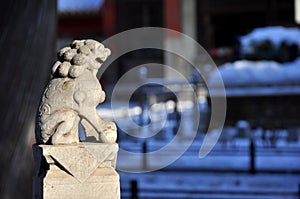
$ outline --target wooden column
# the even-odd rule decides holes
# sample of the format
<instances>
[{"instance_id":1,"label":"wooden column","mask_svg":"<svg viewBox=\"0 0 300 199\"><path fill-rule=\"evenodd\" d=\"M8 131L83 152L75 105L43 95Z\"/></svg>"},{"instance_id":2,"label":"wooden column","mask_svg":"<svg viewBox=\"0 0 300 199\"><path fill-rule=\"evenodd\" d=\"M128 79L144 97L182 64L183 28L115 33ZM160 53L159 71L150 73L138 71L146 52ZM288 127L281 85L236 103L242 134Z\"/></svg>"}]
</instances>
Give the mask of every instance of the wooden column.
<instances>
[{"instance_id":1,"label":"wooden column","mask_svg":"<svg viewBox=\"0 0 300 199\"><path fill-rule=\"evenodd\" d=\"M56 11L57 9L55 0L11 0L1 2L0 23L0 61L1 66L0 79L1 83L0 118L1 123L0 128L0 165L1 170L0 175L0 198L6 199L11 198L31 198L31 192L33 168L33 163L31 146L34 142L34 130L35 116L41 94L47 80L51 65L51 59L55 56L54 51L56 32Z\"/></svg>"},{"instance_id":2,"label":"wooden column","mask_svg":"<svg viewBox=\"0 0 300 199\"><path fill-rule=\"evenodd\" d=\"M164 0L164 22L165 22L164 26L165 28L181 32L181 17L180 0ZM168 48L172 49L176 48L177 49L181 48L182 44L181 39L179 35L173 32L167 32L165 36L164 43L165 48ZM180 70L180 67L177 65L180 65L181 61L179 57L165 51L164 54L164 64L174 68L176 70ZM165 70L164 75L165 78L174 80L180 78L173 71L169 70Z\"/></svg>"},{"instance_id":3,"label":"wooden column","mask_svg":"<svg viewBox=\"0 0 300 199\"><path fill-rule=\"evenodd\" d=\"M163 27L177 31L181 31L181 21L180 4L180 0L165 0L164 3L164 13L165 26Z\"/></svg>"},{"instance_id":4,"label":"wooden column","mask_svg":"<svg viewBox=\"0 0 300 199\"><path fill-rule=\"evenodd\" d=\"M115 0L106 0L104 3L103 7L101 8L102 18L102 28L105 39L106 38L115 34L116 32L116 5Z\"/></svg>"}]
</instances>

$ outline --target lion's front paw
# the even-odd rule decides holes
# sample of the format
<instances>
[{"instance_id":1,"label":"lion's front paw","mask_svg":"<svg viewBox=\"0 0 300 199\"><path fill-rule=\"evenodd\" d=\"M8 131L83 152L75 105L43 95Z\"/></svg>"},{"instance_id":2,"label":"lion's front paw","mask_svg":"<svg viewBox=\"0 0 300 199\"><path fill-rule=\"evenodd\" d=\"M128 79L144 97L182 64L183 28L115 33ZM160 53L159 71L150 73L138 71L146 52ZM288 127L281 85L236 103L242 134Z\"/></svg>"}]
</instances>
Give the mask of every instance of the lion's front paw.
<instances>
[{"instance_id":1,"label":"lion's front paw","mask_svg":"<svg viewBox=\"0 0 300 199\"><path fill-rule=\"evenodd\" d=\"M104 143L115 143L117 139L117 131L115 123L111 122L106 122L106 123L105 127L103 131L100 135L100 141Z\"/></svg>"}]
</instances>

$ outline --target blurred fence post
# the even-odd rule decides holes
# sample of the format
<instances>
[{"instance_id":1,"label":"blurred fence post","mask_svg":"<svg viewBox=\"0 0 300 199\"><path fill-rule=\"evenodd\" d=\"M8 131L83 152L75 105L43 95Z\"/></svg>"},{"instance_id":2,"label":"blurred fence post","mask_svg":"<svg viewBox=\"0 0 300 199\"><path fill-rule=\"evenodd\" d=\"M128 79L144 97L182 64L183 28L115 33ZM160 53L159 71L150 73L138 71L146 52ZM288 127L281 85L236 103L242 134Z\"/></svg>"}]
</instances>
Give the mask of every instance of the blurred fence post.
<instances>
[{"instance_id":1,"label":"blurred fence post","mask_svg":"<svg viewBox=\"0 0 300 199\"><path fill-rule=\"evenodd\" d=\"M131 199L138 199L138 184L136 180L132 180L130 181L131 185Z\"/></svg>"},{"instance_id":2,"label":"blurred fence post","mask_svg":"<svg viewBox=\"0 0 300 199\"><path fill-rule=\"evenodd\" d=\"M250 138L250 152L249 150L250 156L250 172L251 174L255 174L256 173L255 162L255 154L256 156L255 149L256 151L255 146L255 144L253 138Z\"/></svg>"},{"instance_id":3,"label":"blurred fence post","mask_svg":"<svg viewBox=\"0 0 300 199\"><path fill-rule=\"evenodd\" d=\"M300 199L300 182L298 185L298 199Z\"/></svg>"},{"instance_id":4,"label":"blurred fence post","mask_svg":"<svg viewBox=\"0 0 300 199\"><path fill-rule=\"evenodd\" d=\"M143 169L146 170L147 170L147 151L148 151L147 147L147 143L145 140L143 143L143 152L142 150L143 154Z\"/></svg>"}]
</instances>

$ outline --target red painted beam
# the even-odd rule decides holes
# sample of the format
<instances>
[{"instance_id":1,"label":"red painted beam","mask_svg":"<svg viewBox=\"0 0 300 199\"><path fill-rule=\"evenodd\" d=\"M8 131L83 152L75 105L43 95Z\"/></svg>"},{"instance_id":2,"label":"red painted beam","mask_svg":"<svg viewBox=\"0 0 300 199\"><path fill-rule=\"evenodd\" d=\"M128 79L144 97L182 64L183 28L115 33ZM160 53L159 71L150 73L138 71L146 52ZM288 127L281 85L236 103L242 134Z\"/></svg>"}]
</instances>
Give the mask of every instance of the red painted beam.
<instances>
[{"instance_id":1,"label":"red painted beam","mask_svg":"<svg viewBox=\"0 0 300 199\"><path fill-rule=\"evenodd\" d=\"M106 0L101 10L102 18L102 24L103 36L106 38L116 33L116 5L115 0Z\"/></svg>"},{"instance_id":2,"label":"red painted beam","mask_svg":"<svg viewBox=\"0 0 300 199\"><path fill-rule=\"evenodd\" d=\"M180 0L164 0L164 14L165 24L165 28L171 29L177 31L181 31L181 14L180 10L181 2Z\"/></svg>"},{"instance_id":3,"label":"red painted beam","mask_svg":"<svg viewBox=\"0 0 300 199\"><path fill-rule=\"evenodd\" d=\"M60 34L68 34L72 35L73 38L76 38L85 33L89 33L96 32L100 33L102 32L101 23L101 17L99 16L87 16L81 17L78 16L74 17L67 17L61 18L59 19L58 32Z\"/></svg>"}]
</instances>

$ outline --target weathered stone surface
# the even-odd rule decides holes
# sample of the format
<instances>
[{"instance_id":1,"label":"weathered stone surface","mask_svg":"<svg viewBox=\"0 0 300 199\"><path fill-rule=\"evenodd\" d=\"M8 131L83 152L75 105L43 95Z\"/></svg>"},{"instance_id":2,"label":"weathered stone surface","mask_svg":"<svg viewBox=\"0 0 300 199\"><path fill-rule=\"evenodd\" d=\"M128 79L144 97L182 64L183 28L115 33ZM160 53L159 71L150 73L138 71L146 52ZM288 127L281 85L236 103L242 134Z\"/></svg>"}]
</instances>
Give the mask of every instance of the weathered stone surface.
<instances>
[{"instance_id":1,"label":"weathered stone surface","mask_svg":"<svg viewBox=\"0 0 300 199\"><path fill-rule=\"evenodd\" d=\"M105 100L105 94L96 76L98 70L102 64L110 54L110 50L105 48L101 43L93 40L77 40L72 43L70 47L63 48L58 54L58 60L52 68L52 77L43 94L37 115L36 134L37 145L33 145L33 151L36 167L33 185L33 198L42 199L70 198L75 199L87 198L116 199L120 198L119 177L115 170L118 147L116 143L117 136L117 132L115 123L102 120L97 113L96 106ZM86 142L79 142L79 137L78 132L79 125L83 126L86 136Z\"/></svg>"},{"instance_id":2,"label":"weathered stone surface","mask_svg":"<svg viewBox=\"0 0 300 199\"><path fill-rule=\"evenodd\" d=\"M77 199L116 199L120 198L119 176L114 169L110 168L97 168L94 172L92 176L86 181L82 183L79 182L66 173L58 169L49 171L46 175L43 180L43 187L40 187L41 191L35 194L34 198L55 199L64 199L68 198Z\"/></svg>"},{"instance_id":3,"label":"weathered stone surface","mask_svg":"<svg viewBox=\"0 0 300 199\"><path fill-rule=\"evenodd\" d=\"M100 142L107 143L113 143L117 140L116 126L113 122L103 121L96 112L96 106L105 100L105 94L96 76L98 70L106 59L110 54L110 50L106 48L99 42L92 40L75 40L70 47L66 47L60 50L58 54L58 61L52 66L52 77L46 88L41 101L37 117L36 134L37 143L42 144L70 144L79 142L78 133L78 127L80 123L85 128L86 137L90 138L93 137ZM95 137L95 132L99 135Z\"/></svg>"},{"instance_id":4,"label":"weathered stone surface","mask_svg":"<svg viewBox=\"0 0 300 199\"><path fill-rule=\"evenodd\" d=\"M55 198L104 198L111 199L120 198L119 177L114 168L115 166L118 148L118 144L92 143L79 143L81 144L67 145L34 145L33 148L36 165L36 172L34 178L33 198L45 198L46 199Z\"/></svg>"}]
</instances>

